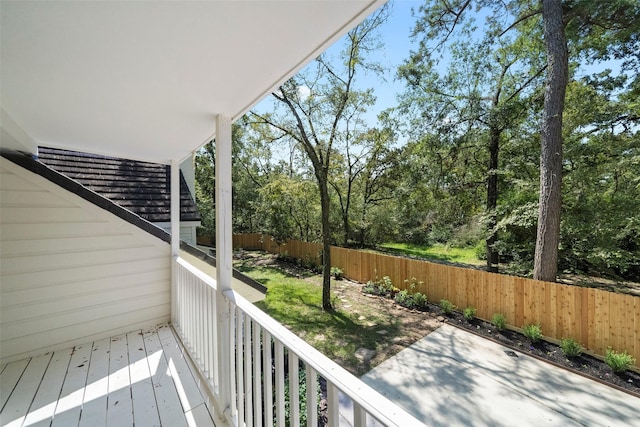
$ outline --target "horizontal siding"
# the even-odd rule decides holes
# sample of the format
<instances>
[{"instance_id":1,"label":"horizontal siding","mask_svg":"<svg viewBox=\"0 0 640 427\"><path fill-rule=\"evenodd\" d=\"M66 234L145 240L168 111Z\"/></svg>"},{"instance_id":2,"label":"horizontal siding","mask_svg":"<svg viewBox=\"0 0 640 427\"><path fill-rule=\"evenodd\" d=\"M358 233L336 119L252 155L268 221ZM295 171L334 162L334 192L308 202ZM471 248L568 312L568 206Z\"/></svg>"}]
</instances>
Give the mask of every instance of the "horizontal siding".
<instances>
[{"instance_id":1,"label":"horizontal siding","mask_svg":"<svg viewBox=\"0 0 640 427\"><path fill-rule=\"evenodd\" d=\"M3 363L46 351L96 339L170 320L170 248L168 244L102 209L1 157L0 170L0 355Z\"/></svg>"}]
</instances>

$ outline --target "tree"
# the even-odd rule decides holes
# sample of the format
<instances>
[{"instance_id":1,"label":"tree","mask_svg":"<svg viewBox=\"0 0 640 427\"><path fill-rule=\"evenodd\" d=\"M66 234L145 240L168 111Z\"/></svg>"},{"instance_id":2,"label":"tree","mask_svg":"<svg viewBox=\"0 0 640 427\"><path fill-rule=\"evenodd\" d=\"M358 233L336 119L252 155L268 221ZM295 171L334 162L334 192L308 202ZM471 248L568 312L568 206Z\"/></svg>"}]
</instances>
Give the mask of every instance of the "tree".
<instances>
[{"instance_id":1,"label":"tree","mask_svg":"<svg viewBox=\"0 0 640 427\"><path fill-rule=\"evenodd\" d=\"M560 240L560 225L562 165L562 119L566 89L568 82L568 44L574 48L577 56L581 56L590 62L613 58L623 61L622 68L631 68L640 64L640 3L632 0L620 0L608 2L595 2L583 0L570 1L565 4L560 0L543 0L542 7L545 41L548 58L548 71L541 131L540 191L539 214L533 277L540 280L556 281L558 258L558 244Z\"/></svg>"},{"instance_id":2,"label":"tree","mask_svg":"<svg viewBox=\"0 0 640 427\"><path fill-rule=\"evenodd\" d=\"M273 95L277 106L284 110L285 114L278 116L252 111L251 115L256 122L269 126L279 133L276 139L287 139L295 142L302 150L310 161L319 192L321 209L323 280L322 305L324 310L331 310L331 262L330 249L332 232L330 218L329 174L333 155L337 146L344 141L346 124L353 115L353 110L358 108L358 100L367 91L358 91L355 84L357 72L362 69L378 70L378 65L366 62L367 52L378 47L375 41L376 29L387 19L388 8L384 6L347 34L344 50L339 61L331 61L326 55L322 55L315 61L315 65L300 73L281 85Z\"/></svg>"},{"instance_id":3,"label":"tree","mask_svg":"<svg viewBox=\"0 0 640 427\"><path fill-rule=\"evenodd\" d=\"M418 18L413 36L422 35L418 48L399 69L399 75L407 81L407 90L400 108L405 111L419 107L418 120L430 119L426 124L441 135L446 133L463 134L475 133L477 142L484 141L484 148L473 143L467 144L468 150L484 150L486 200L485 204L487 271L498 272L498 252L495 246L497 239L497 210L499 195L499 154L503 133L510 128L514 128L526 113L531 94L544 69L540 59L540 47L536 40L536 25L522 26L519 31L508 31L504 27L502 16L508 8L503 4L491 5L493 12L487 19L484 36L479 43L468 42L478 36L473 17L468 16L472 5L471 1L448 2L435 0L420 8L422 15ZM446 73L441 75L436 71L439 66L438 55L442 55L445 50L452 56ZM485 2L477 2L480 7Z\"/></svg>"},{"instance_id":4,"label":"tree","mask_svg":"<svg viewBox=\"0 0 640 427\"><path fill-rule=\"evenodd\" d=\"M543 0L544 37L547 54L547 78L544 95L544 104L541 127L540 188L538 221L533 273L534 280L556 281L558 261L558 246L560 238L560 217L562 201L562 121L566 89L568 82L568 50L565 35L561 0Z\"/></svg>"}]
</instances>

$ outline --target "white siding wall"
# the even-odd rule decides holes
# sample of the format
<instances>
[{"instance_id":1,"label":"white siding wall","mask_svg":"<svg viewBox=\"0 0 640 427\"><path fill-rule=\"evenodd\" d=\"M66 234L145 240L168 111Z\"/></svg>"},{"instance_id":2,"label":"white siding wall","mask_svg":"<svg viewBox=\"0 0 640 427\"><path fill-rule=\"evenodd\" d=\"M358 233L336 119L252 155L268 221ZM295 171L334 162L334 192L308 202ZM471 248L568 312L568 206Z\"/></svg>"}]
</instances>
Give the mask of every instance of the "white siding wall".
<instances>
[{"instance_id":1,"label":"white siding wall","mask_svg":"<svg viewBox=\"0 0 640 427\"><path fill-rule=\"evenodd\" d=\"M40 177L0 157L0 356L2 363L55 348L61 348L168 321L170 317L170 245L152 235Z\"/></svg>"},{"instance_id":2,"label":"white siding wall","mask_svg":"<svg viewBox=\"0 0 640 427\"><path fill-rule=\"evenodd\" d=\"M180 227L180 240L184 241L194 247L196 247L197 243L197 236L196 232L197 228L202 223L193 221L182 221ZM170 234L171 232L171 223L167 222L162 222L160 223L155 223L155 225L161 228L165 231Z\"/></svg>"}]
</instances>

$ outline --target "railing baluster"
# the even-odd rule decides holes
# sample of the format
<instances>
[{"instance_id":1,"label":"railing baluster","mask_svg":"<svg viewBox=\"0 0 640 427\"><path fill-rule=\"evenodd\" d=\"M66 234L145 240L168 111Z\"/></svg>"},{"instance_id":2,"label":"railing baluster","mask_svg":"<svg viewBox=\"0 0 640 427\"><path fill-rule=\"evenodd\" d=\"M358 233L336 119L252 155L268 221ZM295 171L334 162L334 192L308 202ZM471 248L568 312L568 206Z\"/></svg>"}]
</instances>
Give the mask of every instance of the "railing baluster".
<instances>
[{"instance_id":1,"label":"railing baluster","mask_svg":"<svg viewBox=\"0 0 640 427\"><path fill-rule=\"evenodd\" d=\"M300 410L299 387L298 356L291 351L288 351L289 377L289 409L290 427L299 427L300 423Z\"/></svg>"},{"instance_id":2,"label":"railing baluster","mask_svg":"<svg viewBox=\"0 0 640 427\"><path fill-rule=\"evenodd\" d=\"M356 402L353 402L353 408L354 422L353 427L365 427L366 425L366 412L362 406Z\"/></svg>"},{"instance_id":3,"label":"railing baluster","mask_svg":"<svg viewBox=\"0 0 640 427\"><path fill-rule=\"evenodd\" d=\"M217 302L216 300L217 296L216 291L212 288L210 288L211 317L210 322L212 334L210 343L211 349L210 360L211 360L213 375L212 374L214 394L215 392L218 396L220 392L220 377L218 353L221 349L218 348L218 331L216 326L217 318Z\"/></svg>"},{"instance_id":4,"label":"railing baluster","mask_svg":"<svg viewBox=\"0 0 640 427\"><path fill-rule=\"evenodd\" d=\"M203 299L202 303L203 307L203 330L204 334L203 339L203 362L204 372L207 379L211 379L210 354L211 349L210 345L211 329L209 319L210 312L209 293L209 287L205 283L201 283L203 291L202 297Z\"/></svg>"},{"instance_id":5,"label":"railing baluster","mask_svg":"<svg viewBox=\"0 0 640 427\"><path fill-rule=\"evenodd\" d=\"M235 344L236 352L236 376L237 398L237 408L238 426L242 426L245 424L244 419L245 414L244 407L244 371L243 348L244 339L243 338L243 312L238 308L235 309L236 322L236 326L235 330L236 334Z\"/></svg>"},{"instance_id":6,"label":"railing baluster","mask_svg":"<svg viewBox=\"0 0 640 427\"><path fill-rule=\"evenodd\" d=\"M245 314L244 323L244 362L245 368L244 370L245 374L244 378L245 384L245 422L246 426L253 426L253 394L252 369L253 365L251 337L251 319Z\"/></svg>"},{"instance_id":7,"label":"railing baluster","mask_svg":"<svg viewBox=\"0 0 640 427\"><path fill-rule=\"evenodd\" d=\"M275 340L275 364L276 362L275 370L276 384L275 388L276 400L276 427L285 427L285 398L284 375L285 377L284 368L284 350L283 345L279 340Z\"/></svg>"},{"instance_id":8,"label":"railing baluster","mask_svg":"<svg viewBox=\"0 0 640 427\"><path fill-rule=\"evenodd\" d=\"M327 379L327 399L328 421L328 426L339 426L339 393L337 387L331 382Z\"/></svg>"},{"instance_id":9,"label":"railing baluster","mask_svg":"<svg viewBox=\"0 0 640 427\"><path fill-rule=\"evenodd\" d=\"M318 398L317 389L318 385L317 374L315 370L309 364L305 364L306 375L307 411L307 427L318 427Z\"/></svg>"},{"instance_id":10,"label":"railing baluster","mask_svg":"<svg viewBox=\"0 0 640 427\"><path fill-rule=\"evenodd\" d=\"M261 328L258 322L252 321L253 325L253 352L254 370L253 375L254 387L253 385L255 415L254 422L256 427L262 427L263 423L262 418L262 372L261 366L262 361L261 354Z\"/></svg>"},{"instance_id":11,"label":"railing baluster","mask_svg":"<svg viewBox=\"0 0 640 427\"><path fill-rule=\"evenodd\" d=\"M201 365L202 364L203 366L206 360L205 329L205 290L202 282L199 280L197 281L198 291L198 317L199 315L198 322L199 333L198 336L198 351Z\"/></svg>"},{"instance_id":12,"label":"railing baluster","mask_svg":"<svg viewBox=\"0 0 640 427\"><path fill-rule=\"evenodd\" d=\"M263 362L264 372L264 402L265 425L269 427L273 427L273 372L272 368L273 364L272 349L271 345L272 341L271 334L265 330L263 332L263 356L264 364Z\"/></svg>"}]
</instances>

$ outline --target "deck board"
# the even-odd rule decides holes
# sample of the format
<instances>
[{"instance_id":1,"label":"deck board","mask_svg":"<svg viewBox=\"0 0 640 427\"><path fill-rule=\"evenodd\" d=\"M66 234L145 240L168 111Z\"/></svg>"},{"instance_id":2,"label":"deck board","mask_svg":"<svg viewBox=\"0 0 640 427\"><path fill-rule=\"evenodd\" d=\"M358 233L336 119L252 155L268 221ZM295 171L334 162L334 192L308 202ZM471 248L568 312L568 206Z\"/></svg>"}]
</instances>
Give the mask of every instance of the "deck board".
<instances>
[{"instance_id":1,"label":"deck board","mask_svg":"<svg viewBox=\"0 0 640 427\"><path fill-rule=\"evenodd\" d=\"M133 425L133 408L131 394L128 350L126 334L111 338L111 343L109 363L108 399L107 412L107 425L115 427Z\"/></svg>"},{"instance_id":2,"label":"deck board","mask_svg":"<svg viewBox=\"0 0 640 427\"><path fill-rule=\"evenodd\" d=\"M93 347L89 364L89 369L84 393L81 413L79 427L90 427L106 425L109 364L110 339L106 338L93 343Z\"/></svg>"},{"instance_id":3,"label":"deck board","mask_svg":"<svg viewBox=\"0 0 640 427\"><path fill-rule=\"evenodd\" d=\"M93 343L76 346L73 350L70 361L57 405L55 410L54 417L51 427L59 427L74 426L78 425L80 417L84 395L84 389L87 382L87 378L89 369L89 363L93 348Z\"/></svg>"},{"instance_id":4,"label":"deck board","mask_svg":"<svg viewBox=\"0 0 640 427\"><path fill-rule=\"evenodd\" d=\"M149 355L149 360L151 368L152 378L160 420L163 426L169 426L184 427L188 426L186 417L182 416L184 413L176 387L169 371L168 363L164 355L161 342L158 333L145 333L144 338L146 350ZM154 374L153 368L153 364L158 364Z\"/></svg>"},{"instance_id":5,"label":"deck board","mask_svg":"<svg viewBox=\"0 0 640 427\"><path fill-rule=\"evenodd\" d=\"M180 379L177 389L183 407L186 412L204 403L203 398L195 381L179 345L176 341L170 328L160 328L158 332L164 352L172 377Z\"/></svg>"},{"instance_id":6,"label":"deck board","mask_svg":"<svg viewBox=\"0 0 640 427\"><path fill-rule=\"evenodd\" d=\"M7 401L27 366L29 362L29 358L13 362L6 365L5 368L0 376L0 410L4 407Z\"/></svg>"},{"instance_id":7,"label":"deck board","mask_svg":"<svg viewBox=\"0 0 640 427\"><path fill-rule=\"evenodd\" d=\"M142 332L127 333L127 341L129 353L129 365L134 422L136 427L153 427L160 426L160 422L156 400L153 389L150 367L145 348ZM157 365L152 368L157 370Z\"/></svg>"},{"instance_id":8,"label":"deck board","mask_svg":"<svg viewBox=\"0 0 640 427\"><path fill-rule=\"evenodd\" d=\"M179 343L168 324L148 331L136 331L31 358L9 363L1 367L2 403L0 417L2 426L85 426L96 427L108 425L146 427L165 426L174 427L189 426L208 427L214 424Z\"/></svg>"},{"instance_id":9,"label":"deck board","mask_svg":"<svg viewBox=\"0 0 640 427\"><path fill-rule=\"evenodd\" d=\"M20 379L13 390L2 410L0 417L3 427L22 426L25 418L28 414L31 405L47 368L52 357L52 352L47 354L32 358L29 362Z\"/></svg>"},{"instance_id":10,"label":"deck board","mask_svg":"<svg viewBox=\"0 0 640 427\"><path fill-rule=\"evenodd\" d=\"M65 376L71 359L72 349L67 349L54 353L41 382L24 423L25 425L34 426L49 426L51 417L53 417L62 388Z\"/></svg>"}]
</instances>

